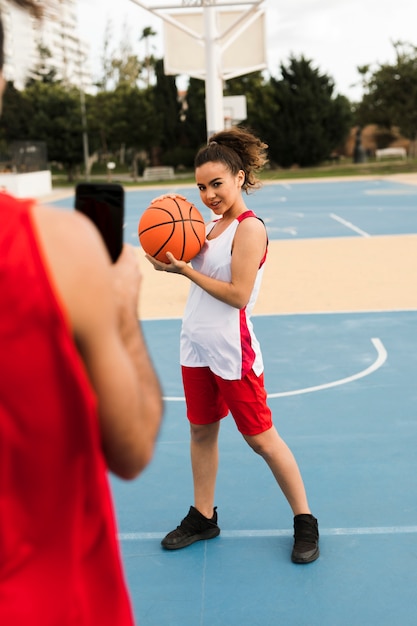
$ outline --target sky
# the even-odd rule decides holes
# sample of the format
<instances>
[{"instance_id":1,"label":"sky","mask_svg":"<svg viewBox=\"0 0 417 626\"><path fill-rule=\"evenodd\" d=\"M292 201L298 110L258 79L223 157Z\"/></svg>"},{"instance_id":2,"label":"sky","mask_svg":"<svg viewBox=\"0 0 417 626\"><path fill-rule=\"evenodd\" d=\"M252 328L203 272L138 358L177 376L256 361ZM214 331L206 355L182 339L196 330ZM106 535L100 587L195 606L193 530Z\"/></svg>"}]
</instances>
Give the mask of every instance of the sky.
<instances>
[{"instance_id":1,"label":"sky","mask_svg":"<svg viewBox=\"0 0 417 626\"><path fill-rule=\"evenodd\" d=\"M395 51L392 42L403 41L417 46L417 2L413 0L264 0L266 31L266 46L268 69L275 78L280 76L280 64L288 65L291 56L306 58L312 62L312 66L330 77L335 82L335 92L344 95L353 101L361 99L361 77L356 67L368 65L375 69L381 64L395 62ZM143 57L145 53L144 44L138 41L144 28L151 26L158 36L152 38L153 52L157 57L163 57L163 37L164 21L136 4L131 0L78 0L79 34L90 43L92 73L98 75L106 25L111 22L112 27L111 48L118 49L122 40L127 38L135 52ZM148 7L182 5L181 0L140 0Z\"/></svg>"}]
</instances>

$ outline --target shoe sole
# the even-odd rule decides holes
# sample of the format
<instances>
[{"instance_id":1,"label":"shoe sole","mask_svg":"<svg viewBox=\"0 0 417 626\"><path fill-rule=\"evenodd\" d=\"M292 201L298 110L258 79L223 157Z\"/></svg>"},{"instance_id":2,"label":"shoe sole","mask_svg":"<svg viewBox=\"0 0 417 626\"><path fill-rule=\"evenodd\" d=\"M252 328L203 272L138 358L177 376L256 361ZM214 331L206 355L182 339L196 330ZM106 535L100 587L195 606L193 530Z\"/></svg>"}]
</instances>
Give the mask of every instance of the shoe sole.
<instances>
[{"instance_id":1,"label":"shoe sole","mask_svg":"<svg viewBox=\"0 0 417 626\"><path fill-rule=\"evenodd\" d=\"M298 557L297 557L293 555L291 557L292 562L298 564L307 564L317 560L320 554L319 548L317 548L317 550L312 553L308 558L303 558L302 556Z\"/></svg>"},{"instance_id":2,"label":"shoe sole","mask_svg":"<svg viewBox=\"0 0 417 626\"><path fill-rule=\"evenodd\" d=\"M186 537L181 541L174 543L163 542L166 540L162 540L161 544L164 549L171 550L175 550L179 549L184 548L196 542L203 540L208 540L217 537L220 533L220 527L215 529L210 529L201 533L194 535Z\"/></svg>"}]
</instances>

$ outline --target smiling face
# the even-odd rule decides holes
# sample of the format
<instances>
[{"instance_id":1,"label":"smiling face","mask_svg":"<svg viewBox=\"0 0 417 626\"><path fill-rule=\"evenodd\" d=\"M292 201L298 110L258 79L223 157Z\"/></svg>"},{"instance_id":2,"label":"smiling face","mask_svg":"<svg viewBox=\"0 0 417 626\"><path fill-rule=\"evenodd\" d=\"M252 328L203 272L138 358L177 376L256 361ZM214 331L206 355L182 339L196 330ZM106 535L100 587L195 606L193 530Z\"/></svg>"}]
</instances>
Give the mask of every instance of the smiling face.
<instances>
[{"instance_id":1,"label":"smiling face","mask_svg":"<svg viewBox=\"0 0 417 626\"><path fill-rule=\"evenodd\" d=\"M241 212L244 208L241 190L245 177L243 170L241 170L234 176L230 170L224 163L218 162L210 161L196 168L195 173L196 182L199 189L202 202L217 215L224 216L228 211L232 211L233 214Z\"/></svg>"}]
</instances>

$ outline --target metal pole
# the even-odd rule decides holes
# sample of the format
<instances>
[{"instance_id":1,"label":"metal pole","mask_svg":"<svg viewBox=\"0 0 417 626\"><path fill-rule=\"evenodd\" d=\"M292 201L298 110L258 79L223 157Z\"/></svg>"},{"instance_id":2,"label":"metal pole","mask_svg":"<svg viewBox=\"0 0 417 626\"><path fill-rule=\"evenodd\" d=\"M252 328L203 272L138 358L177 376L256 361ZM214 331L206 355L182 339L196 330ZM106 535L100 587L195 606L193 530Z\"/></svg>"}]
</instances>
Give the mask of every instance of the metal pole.
<instances>
[{"instance_id":1,"label":"metal pole","mask_svg":"<svg viewBox=\"0 0 417 626\"><path fill-rule=\"evenodd\" d=\"M224 129L223 110L223 83L221 67L221 57L220 46L217 34L216 9L214 5L207 6L205 5L203 9L204 29L205 53L206 74L205 79L206 101L206 117L207 139L214 133Z\"/></svg>"}]
</instances>

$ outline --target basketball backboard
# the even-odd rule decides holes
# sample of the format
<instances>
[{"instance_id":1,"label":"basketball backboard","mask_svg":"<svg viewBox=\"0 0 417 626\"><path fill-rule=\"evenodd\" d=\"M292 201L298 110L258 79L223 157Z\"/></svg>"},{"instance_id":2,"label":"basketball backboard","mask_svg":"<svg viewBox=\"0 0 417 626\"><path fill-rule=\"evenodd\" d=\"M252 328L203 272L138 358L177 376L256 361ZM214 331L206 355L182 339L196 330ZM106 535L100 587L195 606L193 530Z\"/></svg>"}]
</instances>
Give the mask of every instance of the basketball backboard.
<instances>
[{"instance_id":1,"label":"basketball backboard","mask_svg":"<svg viewBox=\"0 0 417 626\"><path fill-rule=\"evenodd\" d=\"M184 0L175 6L168 0L162 5L147 5L141 0L130 0L163 19L165 40L164 71L168 74L179 75L184 74L205 80L207 136L224 128L223 89L223 81L251 72L259 71L267 67L265 44L265 13L263 9L264 0ZM236 10L229 9L236 6Z\"/></svg>"},{"instance_id":2,"label":"basketball backboard","mask_svg":"<svg viewBox=\"0 0 417 626\"><path fill-rule=\"evenodd\" d=\"M221 71L223 80L266 68L265 31L265 14L261 12L254 15L251 19L244 23L242 19L245 13L241 11L217 11L217 36L219 44L221 57ZM165 73L174 75L185 74L198 78L204 79L206 71L206 47L204 37L204 16L201 12L183 12L170 15L178 25L168 22L164 22L164 67ZM181 30L177 25L183 26Z\"/></svg>"},{"instance_id":3,"label":"basketball backboard","mask_svg":"<svg viewBox=\"0 0 417 626\"><path fill-rule=\"evenodd\" d=\"M223 96L223 110L224 124L225 128L239 123L243 121L247 118L247 103L245 95L238 95L234 96Z\"/></svg>"}]
</instances>

